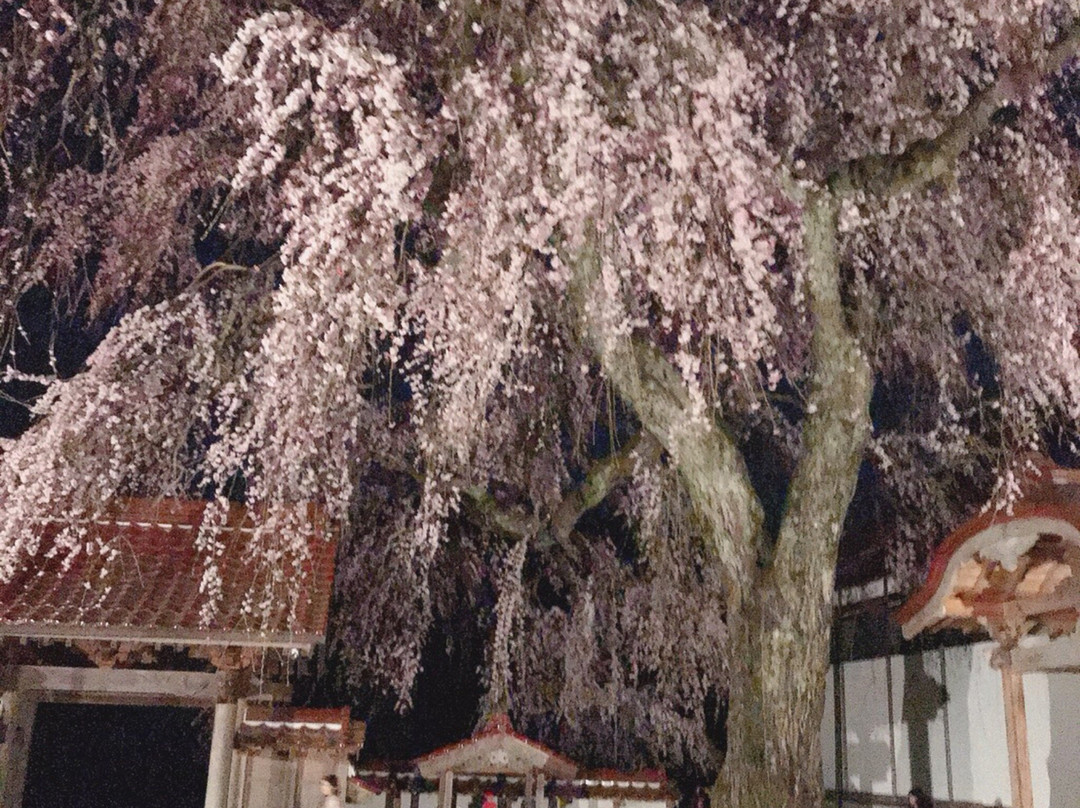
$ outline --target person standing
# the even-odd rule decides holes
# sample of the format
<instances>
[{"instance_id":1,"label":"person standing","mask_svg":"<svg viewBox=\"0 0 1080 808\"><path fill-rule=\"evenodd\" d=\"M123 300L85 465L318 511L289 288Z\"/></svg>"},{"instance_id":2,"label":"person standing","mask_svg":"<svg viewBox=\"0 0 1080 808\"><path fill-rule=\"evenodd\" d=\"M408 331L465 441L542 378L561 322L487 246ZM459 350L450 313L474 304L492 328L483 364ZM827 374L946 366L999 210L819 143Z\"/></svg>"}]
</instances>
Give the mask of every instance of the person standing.
<instances>
[{"instance_id":1,"label":"person standing","mask_svg":"<svg viewBox=\"0 0 1080 808\"><path fill-rule=\"evenodd\" d=\"M933 799L920 788L916 787L910 790L908 796L908 804L909 808L934 808L934 804Z\"/></svg>"},{"instance_id":2,"label":"person standing","mask_svg":"<svg viewBox=\"0 0 1080 808\"><path fill-rule=\"evenodd\" d=\"M342 808L342 803L338 795L339 788L337 775L330 774L323 777L320 783L320 788L323 798L320 808Z\"/></svg>"}]
</instances>

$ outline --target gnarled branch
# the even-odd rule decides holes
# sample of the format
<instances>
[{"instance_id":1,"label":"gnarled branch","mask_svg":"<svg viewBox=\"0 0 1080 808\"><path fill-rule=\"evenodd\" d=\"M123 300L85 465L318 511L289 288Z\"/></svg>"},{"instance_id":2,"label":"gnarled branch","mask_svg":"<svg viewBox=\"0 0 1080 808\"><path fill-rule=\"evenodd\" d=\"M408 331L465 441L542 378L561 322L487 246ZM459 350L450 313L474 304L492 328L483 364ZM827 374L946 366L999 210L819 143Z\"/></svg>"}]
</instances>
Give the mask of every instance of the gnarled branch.
<instances>
[{"instance_id":1,"label":"gnarled branch","mask_svg":"<svg viewBox=\"0 0 1080 808\"><path fill-rule=\"evenodd\" d=\"M574 261L571 296L584 326L584 339L590 344L606 374L622 398L632 406L642 424L669 453L685 483L695 508L706 524L721 568L729 610L738 610L747 597L755 579L761 546L763 513L740 452L731 434L708 414L695 408L683 377L656 347L636 339L617 324L607 322L596 301L605 300L599 256L594 243L590 243Z\"/></svg>"},{"instance_id":2,"label":"gnarled branch","mask_svg":"<svg viewBox=\"0 0 1080 808\"><path fill-rule=\"evenodd\" d=\"M599 504L621 483L630 478L638 461L652 462L660 458L662 447L650 433L642 431L633 436L619 451L595 462L579 485L567 493L545 520L519 506L501 505L484 486L471 486L464 488L462 493L477 519L502 534L513 537L529 539L535 547L542 549L559 546L575 559L581 559L580 543L574 541L576 524L584 513Z\"/></svg>"},{"instance_id":3,"label":"gnarled branch","mask_svg":"<svg viewBox=\"0 0 1080 808\"><path fill-rule=\"evenodd\" d=\"M826 183L834 194L841 196L857 192L880 197L916 190L947 174L952 170L956 160L977 136L986 130L994 114L1010 99L1027 91L1038 78L1057 70L1080 49L1080 21L1067 28L1065 35L1038 60L1028 59L1003 72L994 83L974 95L967 107L952 119L936 138L913 142L899 155L874 154L851 160L831 173Z\"/></svg>"}]
</instances>

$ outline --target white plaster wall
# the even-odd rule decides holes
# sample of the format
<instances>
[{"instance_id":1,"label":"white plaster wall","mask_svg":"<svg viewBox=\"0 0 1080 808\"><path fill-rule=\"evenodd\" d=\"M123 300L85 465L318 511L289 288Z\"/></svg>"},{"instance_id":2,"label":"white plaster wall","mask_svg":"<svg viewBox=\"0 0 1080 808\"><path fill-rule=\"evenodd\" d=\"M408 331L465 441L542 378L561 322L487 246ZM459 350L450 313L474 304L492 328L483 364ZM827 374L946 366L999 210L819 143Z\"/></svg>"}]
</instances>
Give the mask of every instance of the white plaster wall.
<instances>
[{"instance_id":1,"label":"white plaster wall","mask_svg":"<svg viewBox=\"0 0 1080 808\"><path fill-rule=\"evenodd\" d=\"M902 716L904 687L905 662L902 656L893 656L888 658L891 676L891 691L884 694L884 698L890 698L893 709L893 724L891 728L891 740L893 744L893 759L895 763L895 769L893 777L897 794L906 794L912 787L911 764L911 753L907 725Z\"/></svg>"},{"instance_id":2,"label":"white plaster wall","mask_svg":"<svg viewBox=\"0 0 1080 808\"><path fill-rule=\"evenodd\" d=\"M568 804L568 808L614 808L614 801L610 799L573 799Z\"/></svg>"},{"instance_id":3,"label":"white plaster wall","mask_svg":"<svg viewBox=\"0 0 1080 808\"><path fill-rule=\"evenodd\" d=\"M293 791L292 771L286 762L263 756L250 756L248 762L250 773L247 806L262 808L290 808Z\"/></svg>"},{"instance_id":4,"label":"white plaster wall","mask_svg":"<svg viewBox=\"0 0 1080 808\"><path fill-rule=\"evenodd\" d=\"M991 805L996 804L1008 805L1011 801L1004 707L1000 672L990 667L991 643L959 647L934 652L939 661L943 655L945 663L945 691L948 700L942 713L948 717L948 770L945 774L954 798Z\"/></svg>"},{"instance_id":5,"label":"white plaster wall","mask_svg":"<svg viewBox=\"0 0 1080 808\"><path fill-rule=\"evenodd\" d=\"M886 659L876 659L847 663L844 669L844 695L847 789L872 793L892 793L892 772L889 736L888 703L886 697Z\"/></svg>"},{"instance_id":6,"label":"white plaster wall","mask_svg":"<svg viewBox=\"0 0 1080 808\"><path fill-rule=\"evenodd\" d=\"M610 799L576 799L565 804L564 808L614 808L614 801ZM357 808L383 808L385 804L385 794L372 795L369 791L355 801L348 804ZM666 802L662 800L624 800L621 808L666 808ZM419 808L437 808L438 796L436 792L425 792L420 795ZM465 808L469 801L469 796L464 794L458 794L458 808ZM524 800L519 798L513 801L509 808L520 808ZM401 808L409 808L409 794L404 794ZM303 808L307 808L307 803L302 803ZM541 804L546 806L546 799ZM318 806L318 801L313 804Z\"/></svg>"},{"instance_id":7,"label":"white plaster wall","mask_svg":"<svg viewBox=\"0 0 1080 808\"><path fill-rule=\"evenodd\" d=\"M304 758L300 771L301 780L299 808L316 808L321 805L322 799L320 784L323 777L330 774L336 774L339 778L339 794L344 788L344 783L341 779L343 773L340 769L338 760L329 754L312 752ZM255 808L259 804L252 802L250 808Z\"/></svg>"},{"instance_id":8,"label":"white plaster wall","mask_svg":"<svg viewBox=\"0 0 1080 808\"><path fill-rule=\"evenodd\" d=\"M386 793L374 793L363 790L356 800L347 804L359 808L385 808L386 802ZM438 792L421 792L419 796L418 808L437 808L438 802ZM410 808L411 802L411 795L406 792L400 796L400 808ZM459 795L458 806L462 808L466 805L466 799L463 795Z\"/></svg>"},{"instance_id":9,"label":"white plaster wall","mask_svg":"<svg viewBox=\"0 0 1080 808\"><path fill-rule=\"evenodd\" d=\"M362 789L357 795L355 799L346 803L347 806L354 806L357 808L381 808L385 801L382 795L376 794Z\"/></svg>"},{"instance_id":10,"label":"white plaster wall","mask_svg":"<svg viewBox=\"0 0 1080 808\"><path fill-rule=\"evenodd\" d=\"M1028 673L1023 675L1025 710L1027 717L1029 751L1031 766L1033 801L1036 808L1042 808L1049 805L1049 774L1047 766L1051 741L1051 730L1049 722L1051 711L1047 675L1039 673Z\"/></svg>"},{"instance_id":11,"label":"white plaster wall","mask_svg":"<svg viewBox=\"0 0 1080 808\"><path fill-rule=\"evenodd\" d=\"M1056 808L1080 808L1080 674L1070 673L1045 674L1051 709L1049 713L1049 743L1045 758L1047 773L1047 804ZM1027 689L1025 684L1025 698Z\"/></svg>"},{"instance_id":12,"label":"white plaster wall","mask_svg":"<svg viewBox=\"0 0 1080 808\"><path fill-rule=\"evenodd\" d=\"M566 804L565 808L614 808L614 800L610 799L597 799L575 799ZM666 808L667 804L664 800L625 800L622 804L623 808Z\"/></svg>"},{"instance_id":13,"label":"white plaster wall","mask_svg":"<svg viewBox=\"0 0 1080 808\"><path fill-rule=\"evenodd\" d=\"M905 794L914 784L931 791L936 798L1006 806L1012 803L1000 672L990 667L990 642L903 657L852 662L844 664L845 745L846 789L865 792ZM1035 808L1080 808L1080 674L1025 674L1024 681ZM821 736L826 787L834 787L836 781L834 748L833 677L830 671ZM890 702L893 722L889 723Z\"/></svg>"},{"instance_id":14,"label":"white plaster wall","mask_svg":"<svg viewBox=\"0 0 1080 808\"><path fill-rule=\"evenodd\" d=\"M824 703L824 713L820 733L820 742L822 753L823 779L825 789L835 789L836 785L835 724L835 702L834 675L831 667L826 682L826 689Z\"/></svg>"}]
</instances>

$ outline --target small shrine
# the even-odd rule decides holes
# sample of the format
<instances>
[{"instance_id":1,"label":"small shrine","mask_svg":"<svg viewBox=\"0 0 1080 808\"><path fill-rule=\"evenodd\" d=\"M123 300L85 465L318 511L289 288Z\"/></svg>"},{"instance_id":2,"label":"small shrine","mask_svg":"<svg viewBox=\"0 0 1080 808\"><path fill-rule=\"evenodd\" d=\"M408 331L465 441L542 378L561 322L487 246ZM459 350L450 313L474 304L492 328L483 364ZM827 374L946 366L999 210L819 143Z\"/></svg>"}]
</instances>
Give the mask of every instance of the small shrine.
<instances>
[{"instance_id":1,"label":"small shrine","mask_svg":"<svg viewBox=\"0 0 1080 808\"><path fill-rule=\"evenodd\" d=\"M56 701L124 705L204 706L214 711L205 804L207 808L241 807L245 778L260 767L244 762L262 755L259 738L276 737L267 756L284 754L286 774L295 779L298 744L288 740L270 717L260 723L256 702L284 702L290 700L290 665L324 639L334 573L336 535L318 508L301 504L283 524L300 531L304 541L285 541L281 535L265 537L275 546L298 548L274 562L287 571L288 584L267 602L265 592L275 578L265 559L254 557L248 548L256 523L244 507L233 504L223 518L208 515L207 501L169 499L116 501L105 514L76 523L42 520L38 549L0 590L0 690L3 694L0 768L4 773L0 803L7 808L20 808L36 705ZM345 719L317 721L336 768L354 743ZM214 586L205 581L206 559L195 543L205 520L210 519L216 545ZM70 531L78 531L78 550L71 552Z\"/></svg>"},{"instance_id":2,"label":"small shrine","mask_svg":"<svg viewBox=\"0 0 1080 808\"><path fill-rule=\"evenodd\" d=\"M960 525L934 550L926 583L899 608L896 618L907 640L922 632L954 628L970 633L988 635L997 644L990 662L1001 671L1014 808L1031 808L1032 788L1022 674L1037 671L1080 671L1080 633L1076 632L1080 608L1080 471L1058 467L1046 460L1039 460L1023 487L1021 497L1007 510L987 511Z\"/></svg>"},{"instance_id":3,"label":"small shrine","mask_svg":"<svg viewBox=\"0 0 1080 808\"><path fill-rule=\"evenodd\" d=\"M495 715L482 730L466 740L434 751L416 760L416 768L422 778L439 783L437 808L457 808L454 797L458 791L481 794L485 788L498 788L501 801L499 808L508 808L507 801L520 798L526 808L534 808L543 802L543 794L547 781L573 778L577 772L577 765L551 750L513 731L508 715Z\"/></svg>"},{"instance_id":4,"label":"small shrine","mask_svg":"<svg viewBox=\"0 0 1080 808\"><path fill-rule=\"evenodd\" d=\"M623 773L610 770L584 772L576 763L514 730L507 714L498 714L489 719L485 726L471 737L436 750L399 767L359 769L350 784L350 801L358 805L385 808L548 808L580 802L594 808L671 808L678 799L662 771Z\"/></svg>"},{"instance_id":5,"label":"small shrine","mask_svg":"<svg viewBox=\"0 0 1080 808\"><path fill-rule=\"evenodd\" d=\"M351 722L348 707L324 709L248 705L237 729L234 744L237 758L238 806L259 806L263 808L318 805L321 800L319 785L322 778L332 772L343 786L348 780L350 767L349 755L356 753L363 744L365 725L361 722Z\"/></svg>"}]
</instances>

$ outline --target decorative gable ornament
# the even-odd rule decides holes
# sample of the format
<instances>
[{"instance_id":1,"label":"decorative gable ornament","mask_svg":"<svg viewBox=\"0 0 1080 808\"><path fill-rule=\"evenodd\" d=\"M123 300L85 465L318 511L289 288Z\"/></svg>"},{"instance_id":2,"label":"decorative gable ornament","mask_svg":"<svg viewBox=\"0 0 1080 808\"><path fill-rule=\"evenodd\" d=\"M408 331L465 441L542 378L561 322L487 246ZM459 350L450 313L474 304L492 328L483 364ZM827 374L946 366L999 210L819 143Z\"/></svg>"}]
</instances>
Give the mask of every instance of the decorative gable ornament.
<instances>
[{"instance_id":1,"label":"decorative gable ornament","mask_svg":"<svg viewBox=\"0 0 1080 808\"><path fill-rule=\"evenodd\" d=\"M426 779L437 780L449 771L457 775L512 775L525 776L535 772L553 779L572 779L577 773L577 765L550 749L514 731L507 715L501 714L492 717L481 731L463 741L440 748L415 761L420 774Z\"/></svg>"}]
</instances>

